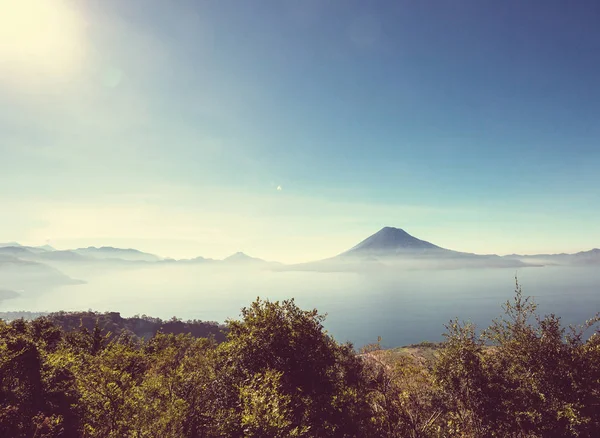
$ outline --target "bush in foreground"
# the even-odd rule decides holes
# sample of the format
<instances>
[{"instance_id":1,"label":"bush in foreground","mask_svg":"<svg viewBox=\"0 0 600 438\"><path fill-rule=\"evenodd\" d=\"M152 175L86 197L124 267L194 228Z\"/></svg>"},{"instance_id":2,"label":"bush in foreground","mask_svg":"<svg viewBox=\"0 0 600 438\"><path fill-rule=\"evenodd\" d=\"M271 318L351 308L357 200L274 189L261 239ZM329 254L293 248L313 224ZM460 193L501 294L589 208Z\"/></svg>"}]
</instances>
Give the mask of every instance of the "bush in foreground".
<instances>
[{"instance_id":1,"label":"bush in foreground","mask_svg":"<svg viewBox=\"0 0 600 438\"><path fill-rule=\"evenodd\" d=\"M280 302L256 301L242 311L241 319L228 322L225 342L182 334L157 334L147 341L127 334L126 330L116 337L101 329L99 323L91 330L88 324L66 332L48 318L7 323L0 321L0 436L16 437L376 437L493 437L600 436L600 339L597 332L588 337L586 331L599 322L597 316L579 328L563 329L557 316L538 317L534 303L522 295L518 284L513 301L504 304L505 316L478 335L474 326L453 321L448 324L445 343L412 345L412 349L428 349L432 360L384 351L376 344L357 354L350 344L339 344L327 334L322 325L324 317L315 310L303 311L292 300Z\"/></svg>"}]
</instances>

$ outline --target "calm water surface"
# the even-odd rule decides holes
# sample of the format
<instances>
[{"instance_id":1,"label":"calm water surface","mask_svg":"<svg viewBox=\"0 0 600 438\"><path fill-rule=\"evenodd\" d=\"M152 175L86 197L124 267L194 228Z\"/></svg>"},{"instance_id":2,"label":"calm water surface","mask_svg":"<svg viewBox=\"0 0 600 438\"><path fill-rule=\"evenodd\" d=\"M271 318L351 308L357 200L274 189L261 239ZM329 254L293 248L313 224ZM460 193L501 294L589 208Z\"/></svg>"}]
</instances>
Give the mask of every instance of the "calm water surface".
<instances>
[{"instance_id":1,"label":"calm water surface","mask_svg":"<svg viewBox=\"0 0 600 438\"><path fill-rule=\"evenodd\" d=\"M96 268L74 267L60 269L73 277L86 280L88 284L44 290L23 291L21 297L3 302L0 310L28 310L35 311L80 310L119 311L124 316L144 314L166 318L173 316L219 321L238 316L240 308L252 302L257 296L277 300L294 297L302 308L316 308L322 313L327 313L326 328L340 341L350 340L358 346L374 341L381 335L383 346L396 346L428 340L433 341L441 339L445 323L456 317L484 326L502 313L501 304L513 295L515 274L518 274L524 293L535 297L541 313L557 313L566 324L582 322L600 310L600 269L559 267L531 268L517 271L509 269L435 271L407 271L385 274L329 273L246 271L184 266L164 266L101 271Z\"/></svg>"}]
</instances>

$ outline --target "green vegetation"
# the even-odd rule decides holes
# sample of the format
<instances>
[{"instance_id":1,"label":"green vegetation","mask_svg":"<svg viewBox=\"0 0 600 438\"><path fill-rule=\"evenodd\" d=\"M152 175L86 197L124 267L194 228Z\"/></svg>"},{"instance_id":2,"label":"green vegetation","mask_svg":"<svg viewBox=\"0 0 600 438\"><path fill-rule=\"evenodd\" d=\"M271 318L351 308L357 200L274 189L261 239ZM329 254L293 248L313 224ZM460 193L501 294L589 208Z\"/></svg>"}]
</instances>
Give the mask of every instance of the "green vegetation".
<instances>
[{"instance_id":1,"label":"green vegetation","mask_svg":"<svg viewBox=\"0 0 600 438\"><path fill-rule=\"evenodd\" d=\"M242 311L241 319L227 322L227 337L221 343L211 331L206 338L184 333L194 324L173 320L174 335L150 330L144 325L139 333L117 314L79 314L80 323L73 327L74 314L49 315L27 322L21 319L8 323L0 321L0 437L366 437L600 437L600 338L596 332L589 337L584 333L599 321L598 315L578 328L562 329L558 316L537 317L534 304L523 296L518 285L513 301L505 303L505 316L478 336L473 326L453 321L447 325L446 341L440 344L424 343L393 350L381 350L376 343L357 354L351 345L337 343L322 328L323 317L315 310L303 311L292 300L280 302L256 301ZM152 318L142 317L138 321L152 322ZM106 331L120 326L117 334ZM163 329L169 324L155 321Z\"/></svg>"},{"instance_id":2,"label":"green vegetation","mask_svg":"<svg viewBox=\"0 0 600 438\"><path fill-rule=\"evenodd\" d=\"M167 321L145 315L128 318L124 318L117 312L109 312L101 313L89 311L90 312L58 312L47 315L49 320L66 331L72 331L78 329L81 325L89 331L93 330L96 324L103 330L110 333L109 337L120 336L125 334L133 337L149 339L158 333L167 334L189 334L195 337L213 338L218 342L225 341L227 328L215 322L210 322L195 320L184 321L174 317Z\"/></svg>"},{"instance_id":3,"label":"green vegetation","mask_svg":"<svg viewBox=\"0 0 600 438\"><path fill-rule=\"evenodd\" d=\"M195 337L213 338L220 343L226 339L227 326L210 321L191 320L185 321L174 317L169 320L165 320L144 315L124 318L117 312L65 312L65 311L49 313L18 311L20 312L0 312L0 319L11 321L18 319L23 319L29 321L44 317L52 323L68 332L84 327L90 332L97 325L104 331L109 333L109 338L117 337L125 334L134 338L142 338L149 339L158 333L167 334L189 334Z\"/></svg>"}]
</instances>

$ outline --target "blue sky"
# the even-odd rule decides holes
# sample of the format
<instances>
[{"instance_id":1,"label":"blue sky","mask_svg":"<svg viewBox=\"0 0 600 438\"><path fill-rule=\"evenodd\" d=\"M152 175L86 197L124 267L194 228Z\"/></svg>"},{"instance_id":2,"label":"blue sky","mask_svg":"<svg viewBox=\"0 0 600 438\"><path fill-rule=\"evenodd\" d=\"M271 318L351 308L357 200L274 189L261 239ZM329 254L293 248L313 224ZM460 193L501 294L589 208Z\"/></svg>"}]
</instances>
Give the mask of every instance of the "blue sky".
<instances>
[{"instance_id":1,"label":"blue sky","mask_svg":"<svg viewBox=\"0 0 600 438\"><path fill-rule=\"evenodd\" d=\"M0 206L0 239L35 244L49 242L59 247L106 244L136 247L168 256L225 256L238 250L269 259L301 261L337 254L385 225L401 227L416 236L453 249L485 253L578 251L600 246L600 83L600 8L596 2L530 1L211 1L105 0L101 1L25 0L0 2Z\"/></svg>"}]
</instances>

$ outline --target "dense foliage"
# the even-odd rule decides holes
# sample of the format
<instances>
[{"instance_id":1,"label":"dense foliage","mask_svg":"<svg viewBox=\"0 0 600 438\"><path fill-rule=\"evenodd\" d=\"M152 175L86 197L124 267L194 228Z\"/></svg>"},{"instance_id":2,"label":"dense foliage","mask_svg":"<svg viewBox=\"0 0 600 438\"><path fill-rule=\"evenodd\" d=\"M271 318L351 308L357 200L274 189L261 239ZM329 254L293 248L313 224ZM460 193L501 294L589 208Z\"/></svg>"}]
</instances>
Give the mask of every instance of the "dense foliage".
<instances>
[{"instance_id":1,"label":"dense foliage","mask_svg":"<svg viewBox=\"0 0 600 438\"><path fill-rule=\"evenodd\" d=\"M169 320L165 320L145 315L129 317L123 317L117 312L96 312L92 311L82 312L67 312L63 311L50 313L20 311L18 312L0 312L0 319L11 321L18 319L33 320L44 316L53 323L65 331L76 330L82 326L91 331L97 323L102 330L110 333L109 338L126 334L134 337L148 339L160 332L164 334L190 334L195 337L214 337L217 342L225 341L227 327L211 321L190 320L186 321L174 317Z\"/></svg>"},{"instance_id":2,"label":"dense foliage","mask_svg":"<svg viewBox=\"0 0 600 438\"><path fill-rule=\"evenodd\" d=\"M210 321L191 320L185 321L174 317L169 320L164 320L144 315L138 315L128 318L124 318L117 312L108 312L102 313L89 311L87 312L62 312L50 313L47 317L54 323L69 332L82 326L91 331L97 323L103 331L110 332L111 336L118 336L124 334L136 337L148 339L160 332L164 334L189 334L195 337L213 337L218 343L225 340L226 327Z\"/></svg>"},{"instance_id":3,"label":"dense foliage","mask_svg":"<svg viewBox=\"0 0 600 438\"><path fill-rule=\"evenodd\" d=\"M77 327L66 325L52 315L27 322L21 319L7 323L0 321L0 437L459 437L501 437L600 436L600 338L596 332L588 337L585 332L598 321L597 316L580 328L563 329L557 316L538 317L533 303L523 297L518 285L514 300L505 304L505 317L493 323L491 327L478 335L472 325L451 321L444 344L419 344L411 348L428 348L433 352L431 361L409 355L392 355L374 345L357 354L350 344L338 344L322 328L323 317L316 311L299 310L293 300L280 302L257 301L242 310L241 320L229 321L226 341L183 334L166 334L159 331L145 339L121 329L117 335L108 333L106 319L118 314L89 314L96 319L93 326L82 320Z\"/></svg>"}]
</instances>

